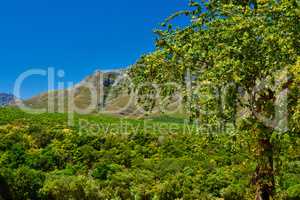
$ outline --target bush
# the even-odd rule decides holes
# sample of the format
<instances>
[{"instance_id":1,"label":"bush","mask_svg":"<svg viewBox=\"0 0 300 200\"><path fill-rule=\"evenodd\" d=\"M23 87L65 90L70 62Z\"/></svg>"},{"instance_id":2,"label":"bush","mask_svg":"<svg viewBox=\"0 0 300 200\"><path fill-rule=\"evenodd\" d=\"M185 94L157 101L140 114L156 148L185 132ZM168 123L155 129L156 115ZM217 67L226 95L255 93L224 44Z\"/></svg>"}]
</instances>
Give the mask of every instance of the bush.
<instances>
[{"instance_id":1,"label":"bush","mask_svg":"<svg viewBox=\"0 0 300 200\"><path fill-rule=\"evenodd\" d=\"M287 192L288 193L287 200L299 200L300 198L300 184L293 186L288 189Z\"/></svg>"},{"instance_id":2,"label":"bush","mask_svg":"<svg viewBox=\"0 0 300 200\"><path fill-rule=\"evenodd\" d=\"M24 167L20 167L15 171L13 179L13 183L9 184L12 185L14 198L12 198L18 200L31 199L39 199L39 195L38 191L42 188L45 178L42 172Z\"/></svg>"},{"instance_id":3,"label":"bush","mask_svg":"<svg viewBox=\"0 0 300 200\"><path fill-rule=\"evenodd\" d=\"M225 200L244 200L243 193L244 195L244 192L241 186L237 185L230 185L230 186L226 188L221 191L221 194L224 199Z\"/></svg>"}]
</instances>

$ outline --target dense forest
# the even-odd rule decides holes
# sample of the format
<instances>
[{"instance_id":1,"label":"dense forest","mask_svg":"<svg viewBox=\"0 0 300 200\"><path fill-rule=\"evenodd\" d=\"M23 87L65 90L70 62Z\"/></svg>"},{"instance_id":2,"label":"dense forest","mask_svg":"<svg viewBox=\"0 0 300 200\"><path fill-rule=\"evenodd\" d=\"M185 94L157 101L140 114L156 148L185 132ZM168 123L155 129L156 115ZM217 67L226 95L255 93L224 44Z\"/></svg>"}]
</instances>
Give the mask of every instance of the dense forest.
<instances>
[{"instance_id":1,"label":"dense forest","mask_svg":"<svg viewBox=\"0 0 300 200\"><path fill-rule=\"evenodd\" d=\"M142 119L123 118L101 114L75 115L75 123L70 127L67 114L48 113L42 114L28 114L16 108L0 108L0 199L134 199L138 200L149 199L165 200L182 199L212 200L216 199L233 200L296 200L300 199L300 32L300 2L295 0L211 0L209 1L190 1L189 9L177 12L164 21L161 28L157 30L156 50L150 54L144 55L130 68L128 74L138 95L138 100L148 115ZM174 96L181 96L185 112L182 116L175 113L171 114L164 110L158 98L174 101ZM176 27L172 21L178 17L188 18L190 23L184 27ZM162 115L158 116L149 114L159 107Z\"/></svg>"},{"instance_id":2,"label":"dense forest","mask_svg":"<svg viewBox=\"0 0 300 200\"><path fill-rule=\"evenodd\" d=\"M181 118L163 117L157 117L143 120L127 119L122 122L128 124L128 129L117 130L114 125L121 124L121 118L106 115L76 116L76 122L82 120L91 124L82 130L78 125L69 128L66 114L27 114L17 109L9 108L0 108L0 152L0 191L3 199L153 199L205 199L209 200L222 198L228 200L254 199L256 189L253 183L253 175L257 165L256 156L256 149L252 148L257 138L250 134L241 134L233 129L216 135L198 132L196 127L184 123ZM300 185L300 139L298 135L286 133L282 135L273 134L271 142L276 146L276 175L276 191L274 199L285 199L294 200L299 199ZM97 123L105 127L94 130Z\"/></svg>"}]
</instances>

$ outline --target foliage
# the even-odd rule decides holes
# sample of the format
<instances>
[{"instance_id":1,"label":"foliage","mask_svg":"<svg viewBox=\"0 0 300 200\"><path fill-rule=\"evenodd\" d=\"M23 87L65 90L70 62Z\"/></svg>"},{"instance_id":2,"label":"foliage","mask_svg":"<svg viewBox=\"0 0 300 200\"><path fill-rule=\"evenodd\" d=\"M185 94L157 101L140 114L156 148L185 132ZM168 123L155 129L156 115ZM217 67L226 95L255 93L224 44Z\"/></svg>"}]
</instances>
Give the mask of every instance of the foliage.
<instances>
[{"instance_id":1,"label":"foliage","mask_svg":"<svg viewBox=\"0 0 300 200\"><path fill-rule=\"evenodd\" d=\"M213 136L206 134L199 135L193 127L171 118L169 122L165 120L161 121L148 119L142 120L127 119L128 126L132 126L128 133L118 133L112 126L105 131L92 132L87 128L83 134L78 126L68 127L66 123L67 119L65 114L27 114L12 108L0 108L0 116L7 122L0 127L0 156L0 190L4 190L6 184L6 194L11 195L13 199L192 199L250 199L254 196L249 188L252 172L255 168L255 163L248 151L251 145L251 139L246 135L229 132ZM299 138L295 136L290 136L284 140L280 140L281 145L286 146L282 152L285 162L285 166L277 177L278 181L278 190L283 197L286 193L292 197L298 194L296 185L300 183L299 175L300 167L298 159L299 147ZM102 115L100 116L76 116L76 121L84 119L93 124L98 123L103 126L114 123L119 124L121 119ZM141 125L145 123L152 127L161 127L172 124L175 128L171 130L159 128L145 129ZM185 133L184 129L191 130ZM38 133L43 134L43 138Z\"/></svg>"},{"instance_id":2,"label":"foliage","mask_svg":"<svg viewBox=\"0 0 300 200\"><path fill-rule=\"evenodd\" d=\"M245 199L268 199L290 200L299 199L300 145L300 103L299 98L300 70L300 23L299 0L246 0L240 1L220 0L190 1L190 9L176 13L164 21L162 30L157 30L156 51L142 57L130 70L129 75L133 81L139 102L146 111L150 112L160 104L158 96L170 100L176 94L181 93L190 120L201 126L185 123L180 119L161 117L143 120L125 119L102 115L76 116L74 127L67 126L67 114L48 114L34 115L10 108L0 108L0 190L14 199L198 199L215 199L222 198L226 200ZM171 20L183 14L192 22L183 28L173 28ZM77 124L82 120L97 127L81 127ZM276 101L287 90L287 101ZM126 130L111 125L124 123L128 125ZM285 115L279 110L286 107ZM169 128L176 125L176 129Z\"/></svg>"},{"instance_id":3,"label":"foliage","mask_svg":"<svg viewBox=\"0 0 300 200\"><path fill-rule=\"evenodd\" d=\"M254 151L252 159L256 161L256 168L253 176L252 183L256 188L256 199L268 200L274 195L276 188L275 174L280 172L284 162L282 155L283 150L280 142L274 140L274 135L286 134L295 136L299 134L298 126L299 122L299 49L300 39L299 35L300 7L299 1L293 0L274 1L270 0L229 1L215 0L198 2L191 0L190 5L190 10L179 12L167 19L163 25L168 28L156 31L158 35L156 46L157 50L151 54L142 57L136 66L131 69L132 75L135 79L137 85L147 82L161 83L173 81L184 87L181 91L186 103L187 110L192 118L204 126L209 126L212 132L226 132L227 124L231 123L240 134L248 134L252 138L251 147ZM170 21L175 17L184 14L191 19L191 23L185 27L173 29ZM276 109L286 107L286 112L289 124L285 129L278 130L285 122L283 116L276 119ZM288 101L277 103L278 98L286 88L290 91ZM145 93L153 93L148 89L143 89ZM149 104L154 102L150 100L144 101ZM161 87L168 89L163 83ZM244 114L238 117L239 112Z\"/></svg>"}]
</instances>

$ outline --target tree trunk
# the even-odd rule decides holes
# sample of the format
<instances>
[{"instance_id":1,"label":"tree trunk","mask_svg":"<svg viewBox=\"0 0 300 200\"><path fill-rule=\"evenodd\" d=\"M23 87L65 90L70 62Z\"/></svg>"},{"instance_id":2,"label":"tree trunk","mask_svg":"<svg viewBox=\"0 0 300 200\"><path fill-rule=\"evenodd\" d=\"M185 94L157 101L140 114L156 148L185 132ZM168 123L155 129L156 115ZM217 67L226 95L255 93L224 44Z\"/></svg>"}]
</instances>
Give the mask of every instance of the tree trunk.
<instances>
[{"instance_id":1,"label":"tree trunk","mask_svg":"<svg viewBox=\"0 0 300 200\"><path fill-rule=\"evenodd\" d=\"M271 143L270 142L269 138L265 139L259 139L260 151L258 157L258 164L256 169L255 178L255 183L257 188L256 195L256 199L254 200L270 200L273 194L275 187L274 171L273 166L273 148Z\"/></svg>"},{"instance_id":2,"label":"tree trunk","mask_svg":"<svg viewBox=\"0 0 300 200\"><path fill-rule=\"evenodd\" d=\"M274 92L269 89L265 89L260 91L252 97L251 102L252 106L252 115L255 120L255 125L253 128L254 137L256 138L257 150L256 154L257 166L255 174L253 178L253 182L256 186L256 196L255 200L270 200L273 195L275 187L274 166L273 156L274 152L273 149L274 148L271 142L271 136L273 132L273 128L268 126L262 122L257 118L257 114L263 114L269 117L274 117L274 109L265 107L266 103L273 103L274 106L275 96Z\"/></svg>"}]
</instances>

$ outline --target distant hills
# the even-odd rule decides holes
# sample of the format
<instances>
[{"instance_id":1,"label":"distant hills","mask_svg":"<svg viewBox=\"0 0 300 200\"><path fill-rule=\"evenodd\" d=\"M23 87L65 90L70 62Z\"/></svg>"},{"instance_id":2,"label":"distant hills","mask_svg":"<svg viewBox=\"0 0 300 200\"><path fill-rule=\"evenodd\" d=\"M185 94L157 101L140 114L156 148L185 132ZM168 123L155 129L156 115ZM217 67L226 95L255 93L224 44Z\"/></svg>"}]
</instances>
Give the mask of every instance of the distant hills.
<instances>
[{"instance_id":1,"label":"distant hills","mask_svg":"<svg viewBox=\"0 0 300 200\"><path fill-rule=\"evenodd\" d=\"M14 103L15 99L14 95L4 93L0 93L0 106L5 106L10 105Z\"/></svg>"},{"instance_id":2,"label":"distant hills","mask_svg":"<svg viewBox=\"0 0 300 200\"><path fill-rule=\"evenodd\" d=\"M54 110L49 112L69 112L70 110L69 106L70 100L69 101L70 92L72 92L73 100L70 102L74 102L75 106L80 109L86 109L91 103L92 99L92 95L90 91L87 87L92 86L95 90L93 93L93 98L95 98L97 105L90 113L104 113L115 114L125 116L133 116L135 117L142 116L146 113L142 108L135 93L132 91L131 84L128 80L127 70L117 70L106 72L96 71L91 75L85 78L73 87L62 90L52 91L35 96L22 102L27 106L36 109L48 109L48 105L49 97L52 96L54 104ZM167 107L171 110L173 110L179 106L180 110L182 107L175 102L174 98ZM157 106L152 115L160 114L160 110ZM100 82L103 82L103 87L100 87Z\"/></svg>"},{"instance_id":3,"label":"distant hills","mask_svg":"<svg viewBox=\"0 0 300 200\"><path fill-rule=\"evenodd\" d=\"M91 91L87 88L92 85L95 90L93 94L93 98L96 98L97 104L97 108L92 111L96 113L101 112L108 112L123 115L136 114L137 109L134 105L134 102L131 100L129 85L126 81L126 70L117 70L106 72L96 71L91 75L86 77L82 81L75 85L71 88L56 91L52 91L35 96L29 99L22 102L27 106L36 109L47 109L48 107L49 95L54 99L54 112L64 112L68 111L69 101L68 97L71 91L73 94L73 101L77 108L83 109L88 107L92 100ZM103 87L100 86L100 82L103 82Z\"/></svg>"}]
</instances>

